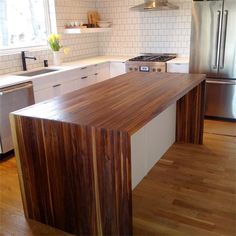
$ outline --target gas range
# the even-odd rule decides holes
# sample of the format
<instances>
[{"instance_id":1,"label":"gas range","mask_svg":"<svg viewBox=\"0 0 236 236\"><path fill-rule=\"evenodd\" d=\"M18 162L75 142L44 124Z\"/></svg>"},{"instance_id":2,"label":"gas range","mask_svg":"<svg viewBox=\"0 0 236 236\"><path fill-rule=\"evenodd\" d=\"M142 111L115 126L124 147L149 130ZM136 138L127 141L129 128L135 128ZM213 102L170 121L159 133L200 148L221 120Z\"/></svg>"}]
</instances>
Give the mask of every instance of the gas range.
<instances>
[{"instance_id":1,"label":"gas range","mask_svg":"<svg viewBox=\"0 0 236 236\"><path fill-rule=\"evenodd\" d=\"M177 55L175 54L153 54L149 53L151 54L144 54L140 56L133 58L132 58L126 62L126 71L128 72L132 71L149 72L166 72L166 62L175 58L176 58Z\"/></svg>"}]
</instances>

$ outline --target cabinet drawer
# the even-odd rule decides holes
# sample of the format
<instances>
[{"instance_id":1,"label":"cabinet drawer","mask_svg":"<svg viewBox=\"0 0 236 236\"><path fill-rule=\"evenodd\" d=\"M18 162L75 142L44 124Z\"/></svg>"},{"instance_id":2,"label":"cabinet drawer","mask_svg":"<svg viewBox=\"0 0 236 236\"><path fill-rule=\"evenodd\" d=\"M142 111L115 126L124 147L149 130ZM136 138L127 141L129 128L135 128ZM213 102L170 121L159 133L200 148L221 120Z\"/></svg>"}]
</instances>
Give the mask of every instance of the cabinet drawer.
<instances>
[{"instance_id":1,"label":"cabinet drawer","mask_svg":"<svg viewBox=\"0 0 236 236\"><path fill-rule=\"evenodd\" d=\"M46 88L39 90L35 91L34 94L36 103L44 101L50 99L54 97L63 95L71 92L75 90L80 89L76 80L71 80L69 81L60 83L52 85Z\"/></svg>"},{"instance_id":2,"label":"cabinet drawer","mask_svg":"<svg viewBox=\"0 0 236 236\"><path fill-rule=\"evenodd\" d=\"M77 69L73 69L66 71L58 71L60 72L56 74L52 74L40 77L33 80L34 91L37 91L51 87L58 84L67 83L73 80L74 80L80 76L80 68L75 68Z\"/></svg>"},{"instance_id":3,"label":"cabinet drawer","mask_svg":"<svg viewBox=\"0 0 236 236\"><path fill-rule=\"evenodd\" d=\"M97 78L98 82L100 82L106 80L110 78L110 63L102 63L104 64L99 64L97 68Z\"/></svg>"},{"instance_id":4,"label":"cabinet drawer","mask_svg":"<svg viewBox=\"0 0 236 236\"><path fill-rule=\"evenodd\" d=\"M57 90L59 89L53 89L53 87L47 87L49 88L45 88L34 92L35 102L36 103L38 103L52 98L56 96L57 94Z\"/></svg>"},{"instance_id":5,"label":"cabinet drawer","mask_svg":"<svg viewBox=\"0 0 236 236\"><path fill-rule=\"evenodd\" d=\"M187 63L168 63L167 66L167 72L178 73L189 73L189 64Z\"/></svg>"},{"instance_id":6,"label":"cabinet drawer","mask_svg":"<svg viewBox=\"0 0 236 236\"><path fill-rule=\"evenodd\" d=\"M126 69L125 64L124 62L111 62L110 65L110 77L112 78L126 73Z\"/></svg>"},{"instance_id":7,"label":"cabinet drawer","mask_svg":"<svg viewBox=\"0 0 236 236\"><path fill-rule=\"evenodd\" d=\"M86 76L93 75L97 72L97 66L99 65L93 65L89 66L81 67L80 70L79 75L82 77Z\"/></svg>"},{"instance_id":8,"label":"cabinet drawer","mask_svg":"<svg viewBox=\"0 0 236 236\"><path fill-rule=\"evenodd\" d=\"M38 91L44 89L52 87L53 85L57 83L56 76L46 76L44 77L38 78L33 80L33 83L34 91Z\"/></svg>"},{"instance_id":9,"label":"cabinet drawer","mask_svg":"<svg viewBox=\"0 0 236 236\"><path fill-rule=\"evenodd\" d=\"M96 83L97 81L97 75L95 74L87 76L81 76L80 79L79 77L77 81L78 89L83 88Z\"/></svg>"}]
</instances>

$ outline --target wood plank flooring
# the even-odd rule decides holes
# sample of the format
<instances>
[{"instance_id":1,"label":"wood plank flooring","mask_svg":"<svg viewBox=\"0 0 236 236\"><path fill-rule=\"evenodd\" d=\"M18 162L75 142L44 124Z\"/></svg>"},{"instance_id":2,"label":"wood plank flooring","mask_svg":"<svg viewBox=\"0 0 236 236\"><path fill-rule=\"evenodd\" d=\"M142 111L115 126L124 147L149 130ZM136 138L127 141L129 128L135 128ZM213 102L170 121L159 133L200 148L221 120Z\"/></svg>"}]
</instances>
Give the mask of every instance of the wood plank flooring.
<instances>
[{"instance_id":1,"label":"wood plank flooring","mask_svg":"<svg viewBox=\"0 0 236 236\"><path fill-rule=\"evenodd\" d=\"M205 123L204 146L180 144L175 144L155 166L133 192L133 211L134 235L164 235L213 236L223 235L232 236L236 235L236 136L234 132L236 127L236 123L207 120ZM56 235L63 236L69 234L33 221L26 221L24 217L23 212L16 167L15 157L0 163L0 235L28 236L35 235Z\"/></svg>"},{"instance_id":2,"label":"wood plank flooring","mask_svg":"<svg viewBox=\"0 0 236 236\"><path fill-rule=\"evenodd\" d=\"M205 127L205 133L208 133L220 135L232 136L236 136L236 124L233 122L228 122L217 120L210 120L206 119L204 123Z\"/></svg>"}]
</instances>

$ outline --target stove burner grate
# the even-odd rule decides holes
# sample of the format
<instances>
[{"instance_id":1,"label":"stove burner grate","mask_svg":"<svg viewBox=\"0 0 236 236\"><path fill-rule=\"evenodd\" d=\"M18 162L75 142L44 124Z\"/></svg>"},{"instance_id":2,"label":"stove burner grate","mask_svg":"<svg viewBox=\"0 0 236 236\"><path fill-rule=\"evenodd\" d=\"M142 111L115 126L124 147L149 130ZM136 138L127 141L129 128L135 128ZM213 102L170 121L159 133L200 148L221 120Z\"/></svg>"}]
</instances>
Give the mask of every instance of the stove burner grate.
<instances>
[{"instance_id":1,"label":"stove burner grate","mask_svg":"<svg viewBox=\"0 0 236 236\"><path fill-rule=\"evenodd\" d=\"M165 62L175 58L177 57L173 55L145 55L143 56L139 56L131 59L128 61L136 61L151 62Z\"/></svg>"}]
</instances>

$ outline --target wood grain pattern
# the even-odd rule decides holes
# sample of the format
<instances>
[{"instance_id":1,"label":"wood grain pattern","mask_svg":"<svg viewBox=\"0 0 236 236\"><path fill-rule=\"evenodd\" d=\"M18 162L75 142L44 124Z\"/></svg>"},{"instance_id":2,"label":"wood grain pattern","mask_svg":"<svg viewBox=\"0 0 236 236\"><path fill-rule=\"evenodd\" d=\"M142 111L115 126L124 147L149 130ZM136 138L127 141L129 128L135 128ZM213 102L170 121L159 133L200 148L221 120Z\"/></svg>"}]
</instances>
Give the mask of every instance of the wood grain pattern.
<instances>
[{"instance_id":1,"label":"wood grain pattern","mask_svg":"<svg viewBox=\"0 0 236 236\"><path fill-rule=\"evenodd\" d=\"M181 98L195 87L205 80L205 75L196 75L172 73L146 73L132 72L73 92L35 105L30 108L24 109L14 114L18 115L51 120L57 120L64 122L93 127L97 127L116 130L121 130L127 132L131 135L134 133L172 104Z\"/></svg>"},{"instance_id":2,"label":"wood grain pattern","mask_svg":"<svg viewBox=\"0 0 236 236\"><path fill-rule=\"evenodd\" d=\"M131 179L131 135L155 117L172 104L187 94L185 100L189 101L189 96L196 96L196 105L203 105L199 102L204 96L200 88L204 85L205 75L167 74L152 73L148 74L138 73L129 73L124 75L89 87L33 106L11 114L12 129L16 150L24 209L27 217L58 228L70 233L81 235L132 235L132 202ZM204 118L194 113L190 117L195 119L192 125L196 126L195 132ZM191 103L179 102L184 111L189 111ZM188 128L182 125L178 130L180 134ZM201 139L201 130L195 133ZM181 115L179 122L186 117Z\"/></svg>"},{"instance_id":3,"label":"wood grain pattern","mask_svg":"<svg viewBox=\"0 0 236 236\"><path fill-rule=\"evenodd\" d=\"M57 122L53 122L46 120L33 119L25 117L18 117L12 120L15 124L18 143L18 152L20 159L23 183L22 191L24 196L23 200L25 211L27 217L58 228L70 233L81 235L132 235L132 229L131 174L129 142L129 136L123 132L80 126L73 124Z\"/></svg>"},{"instance_id":4,"label":"wood grain pattern","mask_svg":"<svg viewBox=\"0 0 236 236\"><path fill-rule=\"evenodd\" d=\"M204 126L204 132L207 133L222 135L231 136L236 137L236 122L232 121L217 120L205 119Z\"/></svg>"},{"instance_id":5,"label":"wood grain pattern","mask_svg":"<svg viewBox=\"0 0 236 236\"><path fill-rule=\"evenodd\" d=\"M205 133L204 138L204 145L191 145L180 143L174 145L170 149L143 180L133 192L133 236L145 235L198 236L221 236L219 235L231 236L236 235L236 145L236 134L232 135L232 130L235 130L235 123L231 122L224 122L207 120L204 126ZM37 236L41 235L52 236L67 236L72 235L36 221L25 219L21 198L15 158L11 158L0 162L0 235L29 236ZM209 125L212 132L214 129L214 134L208 132Z\"/></svg>"},{"instance_id":6,"label":"wood grain pattern","mask_svg":"<svg viewBox=\"0 0 236 236\"><path fill-rule=\"evenodd\" d=\"M236 136L228 136L232 132L227 132L228 128L234 129L235 124L231 122L207 121L215 131L219 130L221 132L216 134L204 133L204 145L196 145L180 143L174 144L158 163L154 167L133 192L133 211L134 227L133 231L134 235L143 235L200 236L217 236L224 235L231 236L236 235L236 187L235 183L236 179Z\"/></svg>"},{"instance_id":7,"label":"wood grain pattern","mask_svg":"<svg viewBox=\"0 0 236 236\"><path fill-rule=\"evenodd\" d=\"M203 144L204 114L205 110L204 108L205 100L205 82L203 82L197 86L189 92L177 102L177 112L176 141L179 142L189 143L196 144Z\"/></svg>"}]
</instances>

